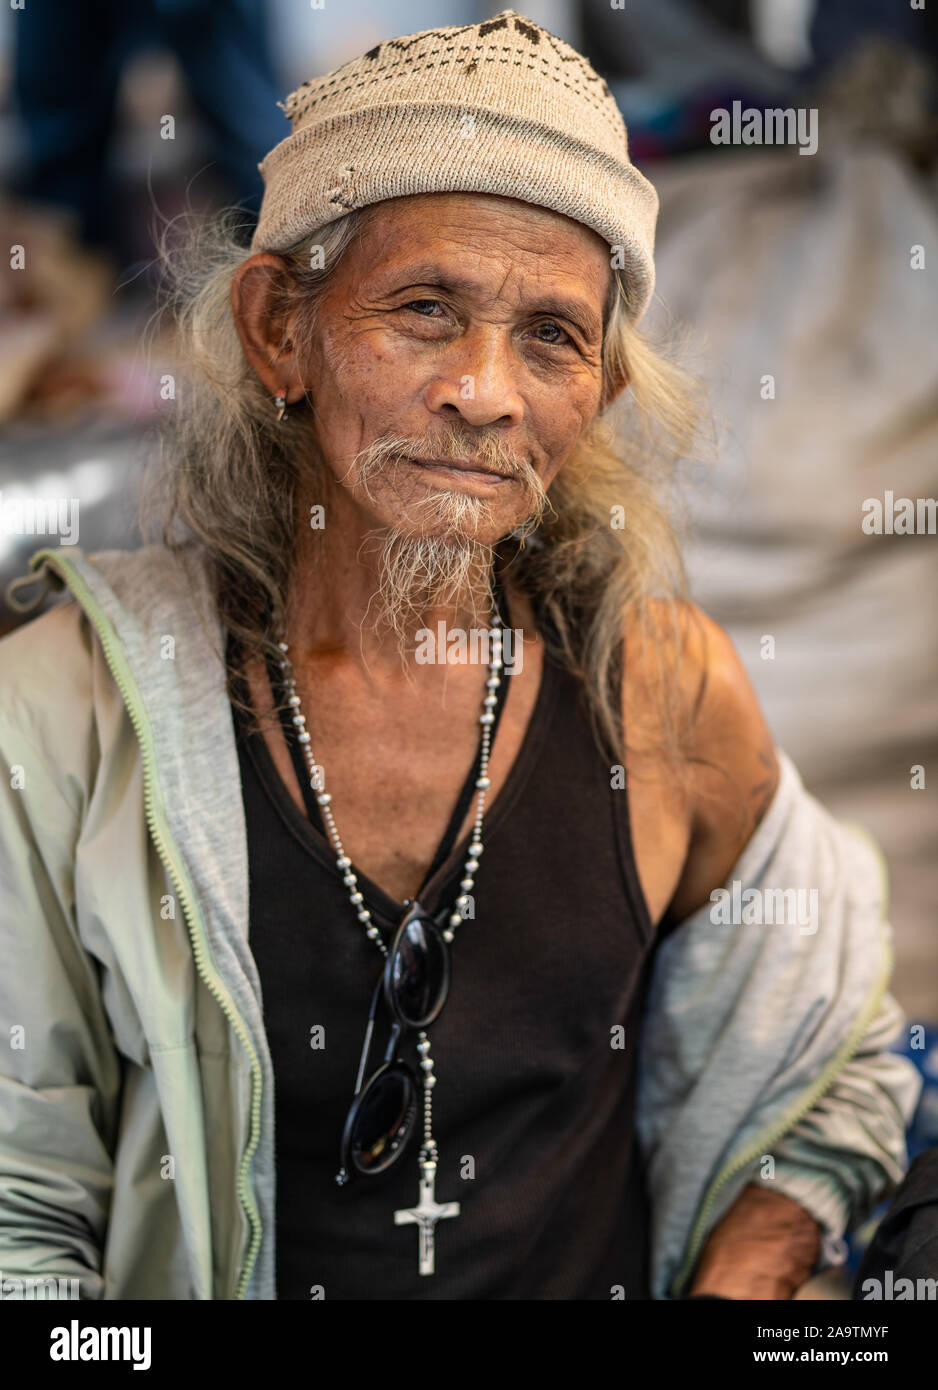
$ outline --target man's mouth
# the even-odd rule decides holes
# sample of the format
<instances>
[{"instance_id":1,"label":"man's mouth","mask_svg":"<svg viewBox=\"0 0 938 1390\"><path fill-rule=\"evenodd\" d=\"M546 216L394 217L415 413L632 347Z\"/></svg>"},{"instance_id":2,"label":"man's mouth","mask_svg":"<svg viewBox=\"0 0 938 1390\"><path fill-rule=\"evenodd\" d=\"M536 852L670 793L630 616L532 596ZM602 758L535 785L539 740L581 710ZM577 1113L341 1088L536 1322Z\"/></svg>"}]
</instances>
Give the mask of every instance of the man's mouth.
<instances>
[{"instance_id":1,"label":"man's mouth","mask_svg":"<svg viewBox=\"0 0 938 1390\"><path fill-rule=\"evenodd\" d=\"M511 481L507 476L481 466L471 460L440 460L438 459L403 456L410 462L427 469L440 469L456 475L490 484L499 484Z\"/></svg>"}]
</instances>

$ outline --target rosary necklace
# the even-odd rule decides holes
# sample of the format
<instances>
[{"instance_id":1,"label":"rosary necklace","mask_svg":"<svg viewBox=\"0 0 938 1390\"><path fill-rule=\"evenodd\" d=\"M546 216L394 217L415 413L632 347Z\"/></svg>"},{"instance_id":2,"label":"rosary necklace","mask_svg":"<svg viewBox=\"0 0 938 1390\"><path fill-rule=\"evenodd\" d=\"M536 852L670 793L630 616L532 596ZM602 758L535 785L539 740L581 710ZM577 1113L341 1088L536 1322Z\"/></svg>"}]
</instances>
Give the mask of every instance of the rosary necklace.
<instances>
[{"instance_id":1,"label":"rosary necklace","mask_svg":"<svg viewBox=\"0 0 938 1390\"><path fill-rule=\"evenodd\" d=\"M359 889L351 860L345 852L331 807L331 796L325 789L322 767L317 764L297 689L285 635L278 643L286 700L313 790L336 855L336 864L348 892L350 903L367 936L386 959L388 950ZM434 1273L434 1231L437 1220L459 1215L459 1202L438 1203L435 1198L435 1180L438 1158L437 1144L432 1132L432 1089L436 1082L427 1032L420 1030L417 1045L423 1077L423 1109L424 1137L418 1159L420 1174L417 1207L394 1212L395 1224L415 1223L419 1229L419 1273ZM474 824L457 899L442 934L444 941L451 943L467 909L483 849L482 832L486 794L490 784L488 769L497 692L502 682L502 624L496 601L491 619L489 671L480 715L481 743ZM342 1173L336 1181L345 1182Z\"/></svg>"}]
</instances>

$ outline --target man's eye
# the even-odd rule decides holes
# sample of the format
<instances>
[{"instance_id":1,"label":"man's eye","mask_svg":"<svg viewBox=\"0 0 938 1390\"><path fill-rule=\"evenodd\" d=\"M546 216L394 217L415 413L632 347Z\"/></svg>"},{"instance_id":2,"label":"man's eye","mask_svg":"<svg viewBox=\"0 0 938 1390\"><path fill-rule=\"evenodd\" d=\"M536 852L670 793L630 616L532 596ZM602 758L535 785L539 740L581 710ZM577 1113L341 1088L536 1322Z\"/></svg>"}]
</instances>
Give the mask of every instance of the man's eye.
<instances>
[{"instance_id":1,"label":"man's eye","mask_svg":"<svg viewBox=\"0 0 938 1390\"><path fill-rule=\"evenodd\" d=\"M432 313L426 313L427 309L442 308L441 302L431 299L421 299L407 303L404 307L410 309L427 317L433 316Z\"/></svg>"},{"instance_id":2,"label":"man's eye","mask_svg":"<svg viewBox=\"0 0 938 1390\"><path fill-rule=\"evenodd\" d=\"M551 345L563 345L567 342L571 341L565 331L557 324L551 321L547 321L536 326L535 332L540 333L545 330L556 336L542 337L538 340Z\"/></svg>"}]
</instances>

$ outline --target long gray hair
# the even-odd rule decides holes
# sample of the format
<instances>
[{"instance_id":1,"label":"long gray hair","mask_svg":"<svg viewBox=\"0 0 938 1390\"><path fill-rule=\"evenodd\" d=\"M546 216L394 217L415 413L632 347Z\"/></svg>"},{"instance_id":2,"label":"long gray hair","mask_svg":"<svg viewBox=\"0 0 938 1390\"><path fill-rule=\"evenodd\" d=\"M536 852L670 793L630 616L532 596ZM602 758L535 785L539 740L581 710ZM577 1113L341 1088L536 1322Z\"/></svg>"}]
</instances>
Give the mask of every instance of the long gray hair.
<instances>
[{"instance_id":1,"label":"long gray hair","mask_svg":"<svg viewBox=\"0 0 938 1390\"><path fill-rule=\"evenodd\" d=\"M689 456L705 412L699 382L631 325L624 273L614 270L603 340L603 398L601 410L549 487L549 505L534 538L499 541L495 556L510 567L511 580L529 596L546 649L582 681L599 743L613 759L625 762L618 675L624 629L651 636L648 648L657 654L663 751L677 754L683 736L676 702L677 670L686 628L686 582L673 518L678 463ZM310 401L292 409L289 429L278 425L270 396L245 359L230 306L231 277L247 255L242 239L243 215L229 208L212 218L187 214L164 227L158 247L162 277L159 318L171 314L183 373L162 437L161 463L148 478L140 502L142 534L172 548L197 545L209 566L218 613L246 659L275 657L294 557L297 490L322 470ZM311 342L319 299L342 256L376 210L369 208L347 213L282 254L288 270L275 311L291 316L293 342ZM631 382L613 428L602 408L623 371ZM229 693L236 699L233 670L229 670Z\"/></svg>"}]
</instances>

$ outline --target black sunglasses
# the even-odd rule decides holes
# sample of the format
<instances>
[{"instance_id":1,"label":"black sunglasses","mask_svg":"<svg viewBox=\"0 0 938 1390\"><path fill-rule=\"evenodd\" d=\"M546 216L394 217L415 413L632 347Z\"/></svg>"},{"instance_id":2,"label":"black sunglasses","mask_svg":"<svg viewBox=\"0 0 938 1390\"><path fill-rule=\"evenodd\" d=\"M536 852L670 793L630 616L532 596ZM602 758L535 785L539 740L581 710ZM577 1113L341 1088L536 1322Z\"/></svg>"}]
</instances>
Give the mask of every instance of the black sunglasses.
<instances>
[{"instance_id":1,"label":"black sunglasses","mask_svg":"<svg viewBox=\"0 0 938 1390\"><path fill-rule=\"evenodd\" d=\"M444 909L435 919L415 900L398 928L373 995L353 1100L344 1127L341 1145L341 1167L335 1181L342 1186L353 1176L371 1176L385 1171L397 1161L408 1144L418 1118L419 1083L412 1067L395 1055L404 1036L427 1027L439 1016L448 996L451 969L449 952L441 932ZM392 1020L392 1029L382 1065L362 1084L370 1050L378 1003L383 992Z\"/></svg>"}]
</instances>

